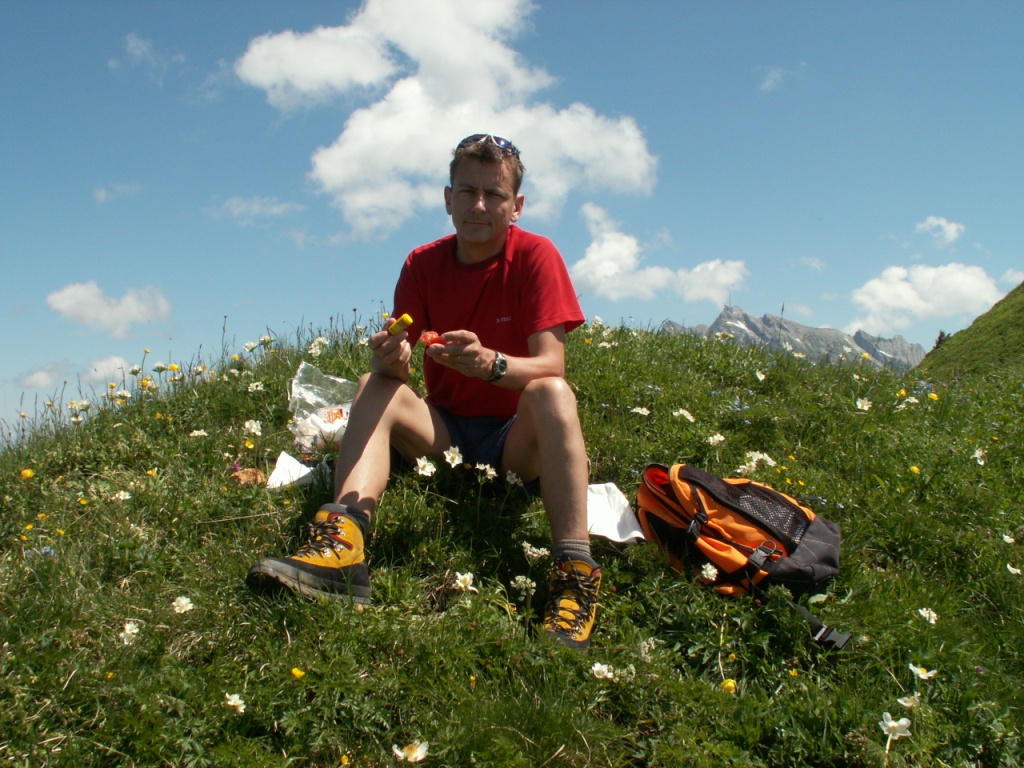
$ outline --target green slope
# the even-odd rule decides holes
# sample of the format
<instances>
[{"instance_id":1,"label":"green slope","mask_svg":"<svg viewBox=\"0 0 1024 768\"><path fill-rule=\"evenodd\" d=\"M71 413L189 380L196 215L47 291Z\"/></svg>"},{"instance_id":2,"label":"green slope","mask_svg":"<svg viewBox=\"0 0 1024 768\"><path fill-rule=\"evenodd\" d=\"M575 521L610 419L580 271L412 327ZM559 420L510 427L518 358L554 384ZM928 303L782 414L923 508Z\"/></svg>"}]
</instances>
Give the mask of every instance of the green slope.
<instances>
[{"instance_id":1,"label":"green slope","mask_svg":"<svg viewBox=\"0 0 1024 768\"><path fill-rule=\"evenodd\" d=\"M950 380L959 376L968 376L998 374L1024 364L1024 283L1022 283L988 311L979 317L967 328L949 337L937 348L928 353L916 370L934 380Z\"/></svg>"}]
</instances>

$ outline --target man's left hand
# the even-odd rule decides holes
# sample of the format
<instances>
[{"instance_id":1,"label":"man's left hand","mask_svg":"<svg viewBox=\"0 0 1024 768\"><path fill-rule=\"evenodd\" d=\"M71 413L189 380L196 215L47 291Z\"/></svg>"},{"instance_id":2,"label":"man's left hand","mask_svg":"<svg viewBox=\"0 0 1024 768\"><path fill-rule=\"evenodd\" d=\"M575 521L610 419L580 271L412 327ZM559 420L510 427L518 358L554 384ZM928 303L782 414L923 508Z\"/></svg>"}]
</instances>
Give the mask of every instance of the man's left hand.
<instances>
[{"instance_id":1,"label":"man's left hand","mask_svg":"<svg viewBox=\"0 0 1024 768\"><path fill-rule=\"evenodd\" d=\"M496 355L494 351L483 347L477 335L471 331L462 330L447 332L441 335L446 343L442 345L433 345L426 348L424 354L440 364L455 370L467 376L488 379L492 373Z\"/></svg>"}]
</instances>

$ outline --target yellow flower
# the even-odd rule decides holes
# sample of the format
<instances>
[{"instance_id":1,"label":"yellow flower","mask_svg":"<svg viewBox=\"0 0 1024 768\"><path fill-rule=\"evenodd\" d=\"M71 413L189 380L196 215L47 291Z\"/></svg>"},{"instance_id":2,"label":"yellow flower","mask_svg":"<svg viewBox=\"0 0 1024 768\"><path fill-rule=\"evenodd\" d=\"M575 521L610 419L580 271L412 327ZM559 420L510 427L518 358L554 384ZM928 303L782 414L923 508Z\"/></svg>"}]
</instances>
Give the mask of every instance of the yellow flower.
<instances>
[{"instance_id":1,"label":"yellow flower","mask_svg":"<svg viewBox=\"0 0 1024 768\"><path fill-rule=\"evenodd\" d=\"M171 372L176 372L180 370L180 366L178 364L172 363L168 365L168 370L173 371Z\"/></svg>"},{"instance_id":2,"label":"yellow flower","mask_svg":"<svg viewBox=\"0 0 1024 768\"><path fill-rule=\"evenodd\" d=\"M144 354L148 354L147 355L151 353L151 350L148 348L144 348Z\"/></svg>"},{"instance_id":3,"label":"yellow flower","mask_svg":"<svg viewBox=\"0 0 1024 768\"><path fill-rule=\"evenodd\" d=\"M110 680L114 679L116 673L112 671L108 671L106 675L106 680Z\"/></svg>"},{"instance_id":4,"label":"yellow flower","mask_svg":"<svg viewBox=\"0 0 1024 768\"><path fill-rule=\"evenodd\" d=\"M146 475L150 476L151 477L155 477L157 473L156 469L150 469L146 470Z\"/></svg>"},{"instance_id":5,"label":"yellow flower","mask_svg":"<svg viewBox=\"0 0 1024 768\"><path fill-rule=\"evenodd\" d=\"M63 536L65 533L66 532L62 529L57 528L56 531L58 535Z\"/></svg>"},{"instance_id":6,"label":"yellow flower","mask_svg":"<svg viewBox=\"0 0 1024 768\"><path fill-rule=\"evenodd\" d=\"M918 466L914 465L910 466L910 471L915 474L920 474L921 470Z\"/></svg>"},{"instance_id":7,"label":"yellow flower","mask_svg":"<svg viewBox=\"0 0 1024 768\"><path fill-rule=\"evenodd\" d=\"M470 681L470 685L471 689L475 689L476 687L477 679L475 676L471 675L469 679Z\"/></svg>"},{"instance_id":8,"label":"yellow flower","mask_svg":"<svg viewBox=\"0 0 1024 768\"><path fill-rule=\"evenodd\" d=\"M906 389L905 388L901 388L898 393L898 397L906 397L907 393Z\"/></svg>"},{"instance_id":9,"label":"yellow flower","mask_svg":"<svg viewBox=\"0 0 1024 768\"><path fill-rule=\"evenodd\" d=\"M789 675L794 678L799 676L799 670L795 669L791 669L790 671L789 669Z\"/></svg>"},{"instance_id":10,"label":"yellow flower","mask_svg":"<svg viewBox=\"0 0 1024 768\"><path fill-rule=\"evenodd\" d=\"M25 528L26 531L30 531L34 528L34 524L30 523L26 525Z\"/></svg>"},{"instance_id":11,"label":"yellow flower","mask_svg":"<svg viewBox=\"0 0 1024 768\"><path fill-rule=\"evenodd\" d=\"M37 514L37 518L41 520L45 520L49 519L49 515L46 513L42 513L42 512Z\"/></svg>"},{"instance_id":12,"label":"yellow flower","mask_svg":"<svg viewBox=\"0 0 1024 768\"><path fill-rule=\"evenodd\" d=\"M939 396L937 393L931 392L933 393L929 393L928 398L934 401L935 401L939 400Z\"/></svg>"},{"instance_id":13,"label":"yellow flower","mask_svg":"<svg viewBox=\"0 0 1024 768\"><path fill-rule=\"evenodd\" d=\"M725 692L730 694L735 692L737 687L736 681L732 679L725 679L720 685L721 690Z\"/></svg>"},{"instance_id":14,"label":"yellow flower","mask_svg":"<svg viewBox=\"0 0 1024 768\"><path fill-rule=\"evenodd\" d=\"M231 360L236 362L240 360L240 356L238 354L234 354L231 356Z\"/></svg>"},{"instance_id":15,"label":"yellow flower","mask_svg":"<svg viewBox=\"0 0 1024 768\"><path fill-rule=\"evenodd\" d=\"M244 444L245 448L250 450L254 448L255 444L251 439L247 438L246 437Z\"/></svg>"},{"instance_id":16,"label":"yellow flower","mask_svg":"<svg viewBox=\"0 0 1024 768\"><path fill-rule=\"evenodd\" d=\"M727 662L734 663L737 659L737 655L734 653L730 653L727 658Z\"/></svg>"},{"instance_id":17,"label":"yellow flower","mask_svg":"<svg viewBox=\"0 0 1024 768\"><path fill-rule=\"evenodd\" d=\"M340 763L343 766L347 766L351 763L349 763L349 759L347 755L342 755Z\"/></svg>"},{"instance_id":18,"label":"yellow flower","mask_svg":"<svg viewBox=\"0 0 1024 768\"><path fill-rule=\"evenodd\" d=\"M21 478L26 479L30 479L35 476L35 472L30 468L25 468L20 471Z\"/></svg>"},{"instance_id":19,"label":"yellow flower","mask_svg":"<svg viewBox=\"0 0 1024 768\"><path fill-rule=\"evenodd\" d=\"M306 672L297 667L291 669L291 674L298 680L305 676Z\"/></svg>"}]
</instances>

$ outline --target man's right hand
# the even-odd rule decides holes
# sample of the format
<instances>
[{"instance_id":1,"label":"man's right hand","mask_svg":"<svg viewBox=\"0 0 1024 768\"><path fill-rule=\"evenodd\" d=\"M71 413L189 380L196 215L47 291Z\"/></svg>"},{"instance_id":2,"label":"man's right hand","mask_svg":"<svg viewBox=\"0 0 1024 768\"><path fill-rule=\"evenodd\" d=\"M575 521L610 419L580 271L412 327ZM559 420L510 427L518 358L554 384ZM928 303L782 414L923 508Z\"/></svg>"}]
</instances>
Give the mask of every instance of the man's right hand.
<instances>
[{"instance_id":1,"label":"man's right hand","mask_svg":"<svg viewBox=\"0 0 1024 768\"><path fill-rule=\"evenodd\" d=\"M392 336L386 328L368 337L368 345L373 352L371 368L374 372L404 381L408 380L411 372L410 363L412 356L412 348L409 342L408 332L404 330ZM389 319L388 328L393 324L395 320Z\"/></svg>"}]
</instances>

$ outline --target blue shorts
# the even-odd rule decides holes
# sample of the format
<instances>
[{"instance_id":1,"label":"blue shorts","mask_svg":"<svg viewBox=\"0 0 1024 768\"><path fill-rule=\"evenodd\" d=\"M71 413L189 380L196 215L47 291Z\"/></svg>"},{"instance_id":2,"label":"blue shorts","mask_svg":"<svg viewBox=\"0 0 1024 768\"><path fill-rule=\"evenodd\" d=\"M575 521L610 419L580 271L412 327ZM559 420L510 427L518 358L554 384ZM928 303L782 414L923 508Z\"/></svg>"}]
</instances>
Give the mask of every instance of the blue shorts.
<instances>
[{"instance_id":1,"label":"blue shorts","mask_svg":"<svg viewBox=\"0 0 1024 768\"><path fill-rule=\"evenodd\" d=\"M464 417L452 415L443 409L433 406L447 427L453 445L460 450L464 462L472 465L485 464L500 472L502 454L509 430L515 421L515 416L509 419L485 417Z\"/></svg>"}]
</instances>

